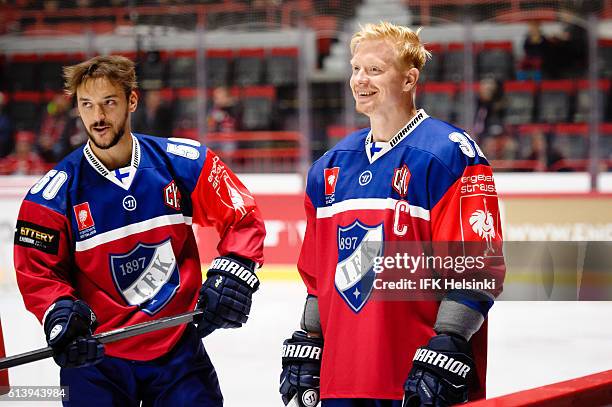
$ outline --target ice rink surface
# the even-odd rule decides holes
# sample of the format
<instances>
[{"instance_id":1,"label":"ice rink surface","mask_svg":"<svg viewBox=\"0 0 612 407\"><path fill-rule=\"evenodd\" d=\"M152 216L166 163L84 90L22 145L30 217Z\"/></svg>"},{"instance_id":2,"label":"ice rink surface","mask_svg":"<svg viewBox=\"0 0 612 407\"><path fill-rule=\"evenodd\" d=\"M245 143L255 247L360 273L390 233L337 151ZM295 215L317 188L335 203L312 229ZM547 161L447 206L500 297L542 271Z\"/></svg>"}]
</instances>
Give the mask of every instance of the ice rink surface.
<instances>
[{"instance_id":1,"label":"ice rink surface","mask_svg":"<svg viewBox=\"0 0 612 407\"><path fill-rule=\"evenodd\" d=\"M612 302L500 302L489 313L489 349L488 398L598 372L612 368ZM280 350L282 341L298 327L305 294L302 284L298 282L263 281L260 289L255 295L251 317L246 326L238 330L218 331L205 339L205 346L217 370L227 407L278 407L282 405L278 392L278 381L280 370ZM37 320L25 310L21 297L15 290L0 289L0 313L8 355L12 355L45 346L42 330ZM59 379L58 369L50 359L11 369L10 373L11 385L58 385ZM37 405L59 405L51 402L39 403L16 402L1 404L18 406Z\"/></svg>"}]
</instances>

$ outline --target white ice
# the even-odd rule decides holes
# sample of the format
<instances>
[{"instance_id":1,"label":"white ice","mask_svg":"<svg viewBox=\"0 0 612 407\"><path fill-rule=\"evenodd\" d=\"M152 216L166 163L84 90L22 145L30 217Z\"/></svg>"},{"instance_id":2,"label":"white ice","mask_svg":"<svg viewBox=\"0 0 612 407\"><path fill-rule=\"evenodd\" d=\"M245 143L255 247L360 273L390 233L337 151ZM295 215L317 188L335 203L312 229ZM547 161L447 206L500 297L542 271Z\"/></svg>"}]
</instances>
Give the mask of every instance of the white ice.
<instances>
[{"instance_id":1,"label":"white ice","mask_svg":"<svg viewBox=\"0 0 612 407\"><path fill-rule=\"evenodd\" d=\"M489 353L488 392L489 397L505 394L602 371L612 369L612 302L500 302L492 308L489 319ZM305 294L303 286L298 282L264 281L255 296L251 317L246 326L237 330L217 331L204 341L219 376L227 407L278 407L282 405L278 392L278 381L280 370L280 350L282 341L298 327ZM37 320L26 311L20 296L15 289L0 289L0 313L8 355L12 355L45 346L42 330ZM58 385L58 369L50 359L10 369L11 385ZM55 405L59 403L21 403L2 403L24 407L28 405Z\"/></svg>"}]
</instances>

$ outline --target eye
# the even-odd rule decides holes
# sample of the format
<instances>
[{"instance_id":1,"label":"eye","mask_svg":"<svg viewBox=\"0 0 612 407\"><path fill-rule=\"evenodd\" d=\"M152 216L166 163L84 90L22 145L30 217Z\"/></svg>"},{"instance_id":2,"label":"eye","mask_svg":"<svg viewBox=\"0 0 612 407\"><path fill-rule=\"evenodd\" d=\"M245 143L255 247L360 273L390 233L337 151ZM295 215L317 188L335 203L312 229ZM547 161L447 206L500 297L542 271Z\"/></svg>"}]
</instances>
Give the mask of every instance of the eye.
<instances>
[{"instance_id":1,"label":"eye","mask_svg":"<svg viewBox=\"0 0 612 407\"><path fill-rule=\"evenodd\" d=\"M83 101L82 103L81 101L81 106L85 108L90 108L92 105L92 103L88 101Z\"/></svg>"},{"instance_id":2,"label":"eye","mask_svg":"<svg viewBox=\"0 0 612 407\"><path fill-rule=\"evenodd\" d=\"M352 66L352 69L353 73L357 73L359 71L359 67L357 66Z\"/></svg>"},{"instance_id":3,"label":"eye","mask_svg":"<svg viewBox=\"0 0 612 407\"><path fill-rule=\"evenodd\" d=\"M378 73L382 72L382 71L379 67L375 66L372 66L370 69L371 72Z\"/></svg>"},{"instance_id":4,"label":"eye","mask_svg":"<svg viewBox=\"0 0 612 407\"><path fill-rule=\"evenodd\" d=\"M110 99L106 101L106 105L111 106L112 106L116 105L116 101L112 99Z\"/></svg>"}]
</instances>

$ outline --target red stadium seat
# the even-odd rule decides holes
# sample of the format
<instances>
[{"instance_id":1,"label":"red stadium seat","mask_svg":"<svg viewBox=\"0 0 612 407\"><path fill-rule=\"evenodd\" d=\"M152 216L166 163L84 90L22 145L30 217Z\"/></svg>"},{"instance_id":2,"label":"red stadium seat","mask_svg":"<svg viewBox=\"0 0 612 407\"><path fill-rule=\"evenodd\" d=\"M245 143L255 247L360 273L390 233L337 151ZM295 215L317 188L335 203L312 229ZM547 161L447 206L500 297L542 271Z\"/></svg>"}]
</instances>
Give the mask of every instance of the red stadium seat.
<instances>
[{"instance_id":1,"label":"red stadium seat","mask_svg":"<svg viewBox=\"0 0 612 407\"><path fill-rule=\"evenodd\" d=\"M536 84L531 81L506 81L504 84L504 91L507 101L506 113L504 117L504 124L509 125L518 125L533 122L534 101L536 89Z\"/></svg>"},{"instance_id":2,"label":"red stadium seat","mask_svg":"<svg viewBox=\"0 0 612 407\"><path fill-rule=\"evenodd\" d=\"M210 88L224 86L228 86L231 82L231 74L233 51L229 49L211 49L206 51L206 85Z\"/></svg>"},{"instance_id":3,"label":"red stadium seat","mask_svg":"<svg viewBox=\"0 0 612 407\"><path fill-rule=\"evenodd\" d=\"M481 79L490 77L499 80L508 80L514 77L514 61L512 45L511 41L490 41L478 45L477 66L478 78Z\"/></svg>"},{"instance_id":4,"label":"red stadium seat","mask_svg":"<svg viewBox=\"0 0 612 407\"><path fill-rule=\"evenodd\" d=\"M573 117L573 122L588 122L593 104L590 92L590 84L588 80L579 80L577 84L576 101L576 108ZM599 112L601 113L601 117L604 117L606 110L606 104L610 87L610 81L606 79L597 81L597 89L599 105Z\"/></svg>"},{"instance_id":5,"label":"red stadium seat","mask_svg":"<svg viewBox=\"0 0 612 407\"><path fill-rule=\"evenodd\" d=\"M545 123L560 123L569 121L570 117L570 113L571 99L575 92L575 82L570 80L557 80L555 81L542 81L540 85L540 94L538 106L538 121Z\"/></svg>"},{"instance_id":6,"label":"red stadium seat","mask_svg":"<svg viewBox=\"0 0 612 407\"><path fill-rule=\"evenodd\" d=\"M455 96L456 95L458 86L454 83L450 82L427 82L422 85L422 89L420 98L421 100L420 105L426 110L428 114L441 120L448 121L453 120Z\"/></svg>"},{"instance_id":7,"label":"red stadium seat","mask_svg":"<svg viewBox=\"0 0 612 407\"><path fill-rule=\"evenodd\" d=\"M168 61L169 72L168 73L168 86L175 89L180 88L190 88L196 86L196 50L180 50L178 51L174 51L169 54Z\"/></svg>"},{"instance_id":8,"label":"red stadium seat","mask_svg":"<svg viewBox=\"0 0 612 407\"><path fill-rule=\"evenodd\" d=\"M276 89L272 86L254 86L244 88L242 92L242 101L243 111L242 124L244 129L249 130L267 130L271 129L274 104L276 97Z\"/></svg>"},{"instance_id":9,"label":"red stadium seat","mask_svg":"<svg viewBox=\"0 0 612 407\"><path fill-rule=\"evenodd\" d=\"M298 49L294 47L288 48L272 48L268 53L266 60L266 83L276 86L296 85L297 79Z\"/></svg>"},{"instance_id":10,"label":"red stadium seat","mask_svg":"<svg viewBox=\"0 0 612 407\"><path fill-rule=\"evenodd\" d=\"M246 48L238 50L238 52L235 60L234 71L234 84L241 86L249 86L260 85L264 76L265 65L265 61L264 59L265 53L263 48Z\"/></svg>"}]
</instances>

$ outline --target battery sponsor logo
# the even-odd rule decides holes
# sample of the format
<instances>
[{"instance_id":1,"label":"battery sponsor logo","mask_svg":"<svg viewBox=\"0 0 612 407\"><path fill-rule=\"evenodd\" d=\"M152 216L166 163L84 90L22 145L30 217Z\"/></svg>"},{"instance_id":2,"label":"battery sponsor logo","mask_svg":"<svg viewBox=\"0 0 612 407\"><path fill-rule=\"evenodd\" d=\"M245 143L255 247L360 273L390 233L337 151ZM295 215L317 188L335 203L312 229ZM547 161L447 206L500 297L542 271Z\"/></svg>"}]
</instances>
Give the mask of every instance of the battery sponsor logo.
<instances>
[{"instance_id":1,"label":"battery sponsor logo","mask_svg":"<svg viewBox=\"0 0 612 407\"><path fill-rule=\"evenodd\" d=\"M58 254L60 233L56 230L48 228L32 223L20 220L18 219L15 232L14 244L24 247L37 249L50 254Z\"/></svg>"}]
</instances>

